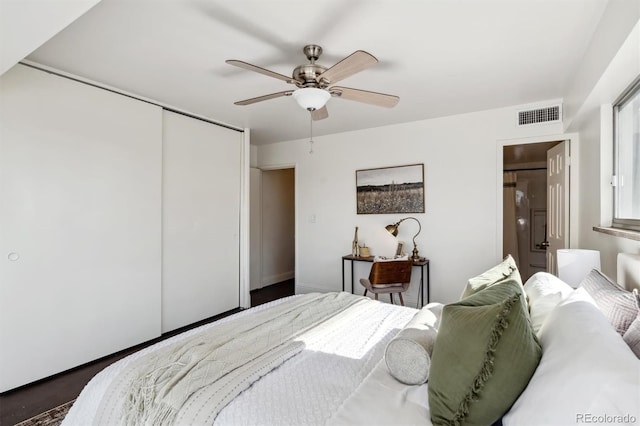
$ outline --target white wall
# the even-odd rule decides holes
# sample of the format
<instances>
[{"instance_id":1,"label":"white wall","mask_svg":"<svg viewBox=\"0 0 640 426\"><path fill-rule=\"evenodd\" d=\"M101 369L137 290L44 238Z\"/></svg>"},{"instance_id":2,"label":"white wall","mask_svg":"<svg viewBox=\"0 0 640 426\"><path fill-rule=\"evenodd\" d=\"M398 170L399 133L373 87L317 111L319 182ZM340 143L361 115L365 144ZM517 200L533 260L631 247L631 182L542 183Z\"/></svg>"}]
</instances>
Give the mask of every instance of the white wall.
<instances>
[{"instance_id":1,"label":"white wall","mask_svg":"<svg viewBox=\"0 0 640 426\"><path fill-rule=\"evenodd\" d=\"M262 287L262 171L257 168L251 167L250 172L250 222L249 226L250 240L250 273L250 290L258 289Z\"/></svg>"},{"instance_id":2,"label":"white wall","mask_svg":"<svg viewBox=\"0 0 640 426\"><path fill-rule=\"evenodd\" d=\"M295 211L294 176L295 170L291 168L276 170L263 170L261 176L261 210L262 214L261 233L261 270L260 287L269 285L294 278L295 240Z\"/></svg>"},{"instance_id":3,"label":"white wall","mask_svg":"<svg viewBox=\"0 0 640 426\"><path fill-rule=\"evenodd\" d=\"M422 231L417 240L419 252L431 260L431 300L445 302L457 300L467 280L497 263L499 259L497 242L498 176L502 167L496 159L497 140L522 138L561 133L560 125L529 126L517 130L515 126L515 107L493 110L319 137L315 137L314 154L309 154L307 140L290 141L258 147L258 162L260 167L276 167L281 164L296 164L296 237L296 292L341 290L341 257L351 251L354 227L359 226L359 240L370 246L374 255L390 255L395 251L396 240L384 231L384 226L406 215L356 215L355 170L359 169L419 163L425 164L425 191L426 213L413 215L422 222ZM414 222L410 221L400 227L399 239L409 243L416 230ZM419 274L414 272L413 283L407 297L408 303L415 305ZM368 274L368 265L358 265L356 277Z\"/></svg>"},{"instance_id":4,"label":"white wall","mask_svg":"<svg viewBox=\"0 0 640 426\"><path fill-rule=\"evenodd\" d=\"M613 51L613 58L589 93L578 114L572 122L570 130L579 132L581 147L580 161L581 165L580 179L582 187L580 194L579 242L580 248L600 250L602 267L604 273L616 279L616 257L618 252L640 253L640 241L612 236L594 231L592 226L610 226L612 216L613 196L610 180L613 165L612 104L640 73L640 24L638 20L639 11L635 9L636 24L622 45ZM593 49L600 45L595 39ZM586 69L582 71L589 74L590 70Z\"/></svg>"}]
</instances>

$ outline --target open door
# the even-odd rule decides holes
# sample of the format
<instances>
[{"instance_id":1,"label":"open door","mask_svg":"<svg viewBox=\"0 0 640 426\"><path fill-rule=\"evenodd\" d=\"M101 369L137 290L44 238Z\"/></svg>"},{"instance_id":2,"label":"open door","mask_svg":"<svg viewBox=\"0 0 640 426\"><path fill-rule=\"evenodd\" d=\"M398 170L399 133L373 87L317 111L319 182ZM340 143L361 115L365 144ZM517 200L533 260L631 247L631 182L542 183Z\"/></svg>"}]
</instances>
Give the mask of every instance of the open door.
<instances>
[{"instance_id":1,"label":"open door","mask_svg":"<svg viewBox=\"0 0 640 426\"><path fill-rule=\"evenodd\" d=\"M564 141L547 151L547 228L548 232L547 263L547 271L557 276L557 259L556 254L558 249L568 248L569 244L569 210L570 176L569 168L570 164L570 150L569 141Z\"/></svg>"}]
</instances>

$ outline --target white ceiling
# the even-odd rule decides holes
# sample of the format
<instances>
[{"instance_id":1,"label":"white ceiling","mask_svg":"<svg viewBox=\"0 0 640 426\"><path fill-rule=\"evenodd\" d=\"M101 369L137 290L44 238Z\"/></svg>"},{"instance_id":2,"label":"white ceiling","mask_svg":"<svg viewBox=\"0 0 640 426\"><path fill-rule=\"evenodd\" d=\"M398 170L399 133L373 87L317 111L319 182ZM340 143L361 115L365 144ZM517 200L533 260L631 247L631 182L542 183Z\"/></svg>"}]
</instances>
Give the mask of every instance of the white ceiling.
<instances>
[{"instance_id":1,"label":"white ceiling","mask_svg":"<svg viewBox=\"0 0 640 426\"><path fill-rule=\"evenodd\" d=\"M285 0L103 0L85 14L30 55L29 60L130 92L165 104L233 126L251 128L251 143L262 144L309 137L309 115L289 96L246 106L234 106L234 101L294 88L282 81L225 64L225 59L240 59L289 76L294 67L307 62L301 47L310 43L322 45L324 53L318 62L327 67L360 48L379 58L378 64L342 81L339 85L398 95L401 102L391 110L332 97L328 104L330 118L314 123L314 136L513 105L565 97L574 74L609 0L316 0L312 2Z\"/></svg>"},{"instance_id":2,"label":"white ceiling","mask_svg":"<svg viewBox=\"0 0 640 426\"><path fill-rule=\"evenodd\" d=\"M35 6L33 1L15 0L1 0L0 5L0 40L4 41L0 45L0 75L15 65L26 55L33 51L100 1L101 0L76 0L72 1L58 0L40 0Z\"/></svg>"}]
</instances>

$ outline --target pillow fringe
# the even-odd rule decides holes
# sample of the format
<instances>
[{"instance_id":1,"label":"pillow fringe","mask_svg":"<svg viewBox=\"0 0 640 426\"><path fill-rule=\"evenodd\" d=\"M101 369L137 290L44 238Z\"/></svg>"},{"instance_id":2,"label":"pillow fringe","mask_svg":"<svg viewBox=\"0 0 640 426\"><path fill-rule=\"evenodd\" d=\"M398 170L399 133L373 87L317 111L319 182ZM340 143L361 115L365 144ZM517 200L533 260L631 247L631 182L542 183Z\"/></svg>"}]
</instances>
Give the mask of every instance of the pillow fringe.
<instances>
[{"instance_id":1,"label":"pillow fringe","mask_svg":"<svg viewBox=\"0 0 640 426\"><path fill-rule=\"evenodd\" d=\"M507 318L514 304L519 301L521 295L517 294L503 302L501 311L498 313L495 324L492 328L488 345L485 354L482 367L476 376L473 381L473 385L464 397L449 424L453 426L460 426L469 413L469 407L472 402L477 400L480 392L493 373L496 348L504 331L509 325Z\"/></svg>"}]
</instances>

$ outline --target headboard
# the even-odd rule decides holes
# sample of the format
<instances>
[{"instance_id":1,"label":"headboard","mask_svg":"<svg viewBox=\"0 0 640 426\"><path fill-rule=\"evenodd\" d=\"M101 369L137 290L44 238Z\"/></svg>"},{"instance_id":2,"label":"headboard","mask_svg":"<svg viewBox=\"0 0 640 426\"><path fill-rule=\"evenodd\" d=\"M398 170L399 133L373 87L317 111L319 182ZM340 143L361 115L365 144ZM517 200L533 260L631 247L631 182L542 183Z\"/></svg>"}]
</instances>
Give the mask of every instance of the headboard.
<instances>
[{"instance_id":1,"label":"headboard","mask_svg":"<svg viewBox=\"0 0 640 426\"><path fill-rule=\"evenodd\" d=\"M634 288L640 290L640 254L619 253L617 259L617 282L626 289L630 291L634 289Z\"/></svg>"}]
</instances>

